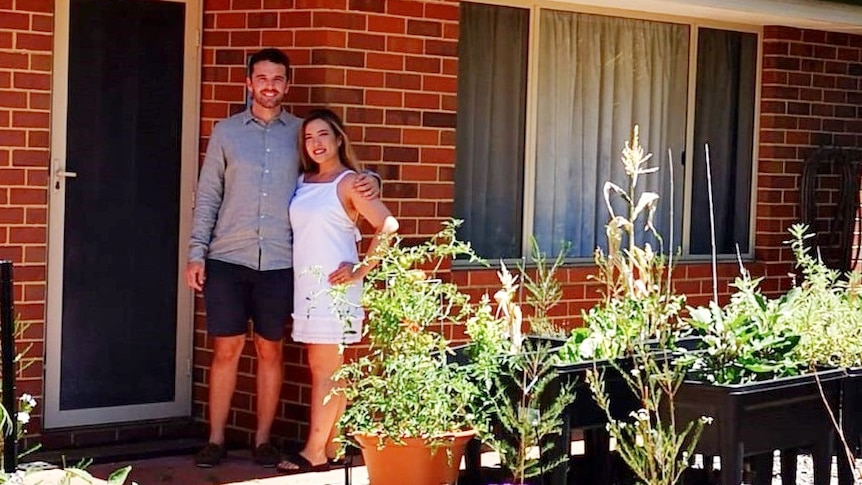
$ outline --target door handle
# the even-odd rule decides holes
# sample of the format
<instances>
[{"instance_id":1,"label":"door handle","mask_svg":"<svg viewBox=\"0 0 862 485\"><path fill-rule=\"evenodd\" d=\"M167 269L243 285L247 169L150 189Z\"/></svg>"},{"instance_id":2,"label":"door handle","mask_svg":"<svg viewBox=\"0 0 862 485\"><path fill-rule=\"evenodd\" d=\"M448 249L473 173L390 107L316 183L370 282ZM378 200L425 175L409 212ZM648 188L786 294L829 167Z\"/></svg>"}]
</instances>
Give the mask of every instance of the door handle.
<instances>
[{"instance_id":1,"label":"door handle","mask_svg":"<svg viewBox=\"0 0 862 485\"><path fill-rule=\"evenodd\" d=\"M68 178L76 178L78 173L59 169L55 173L55 177L54 189L59 191L61 187L61 180L64 180Z\"/></svg>"}]
</instances>

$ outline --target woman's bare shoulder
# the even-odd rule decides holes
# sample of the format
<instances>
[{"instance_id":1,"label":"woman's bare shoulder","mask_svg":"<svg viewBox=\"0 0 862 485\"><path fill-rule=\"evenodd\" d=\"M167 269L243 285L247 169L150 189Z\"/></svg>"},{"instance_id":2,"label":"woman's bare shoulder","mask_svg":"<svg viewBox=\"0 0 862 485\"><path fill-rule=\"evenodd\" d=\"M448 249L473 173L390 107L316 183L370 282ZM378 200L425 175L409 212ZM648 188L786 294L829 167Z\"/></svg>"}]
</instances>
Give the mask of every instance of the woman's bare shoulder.
<instances>
[{"instance_id":1,"label":"woman's bare shoulder","mask_svg":"<svg viewBox=\"0 0 862 485\"><path fill-rule=\"evenodd\" d=\"M355 172L350 171L339 180L338 187L339 192L346 194L352 194L356 192L355 185L356 180L361 176Z\"/></svg>"}]
</instances>

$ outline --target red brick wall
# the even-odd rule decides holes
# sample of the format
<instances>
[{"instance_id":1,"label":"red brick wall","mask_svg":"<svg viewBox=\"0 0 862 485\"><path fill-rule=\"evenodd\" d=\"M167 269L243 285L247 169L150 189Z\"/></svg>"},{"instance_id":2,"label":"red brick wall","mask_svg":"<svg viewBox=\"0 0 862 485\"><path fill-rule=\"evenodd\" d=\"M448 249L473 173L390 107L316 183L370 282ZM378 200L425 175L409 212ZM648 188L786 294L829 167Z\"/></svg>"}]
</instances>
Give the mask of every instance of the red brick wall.
<instances>
[{"instance_id":1,"label":"red brick wall","mask_svg":"<svg viewBox=\"0 0 862 485\"><path fill-rule=\"evenodd\" d=\"M33 363L18 376L17 386L19 393L26 392L36 396L40 403L42 394L42 362L46 283L47 214L50 98L52 60L53 0L0 0L0 259L12 260L14 267L14 281L15 312L28 328L19 343L20 351L29 348L25 357ZM37 408L30 429L39 430L41 421L41 411Z\"/></svg>"},{"instance_id":2,"label":"red brick wall","mask_svg":"<svg viewBox=\"0 0 862 485\"><path fill-rule=\"evenodd\" d=\"M780 243L787 238L786 228L801 218L799 194L803 162L811 156L818 147L829 146L856 148L862 146L862 36L784 27L766 27L764 31L761 117L760 134L760 162L757 229L758 237L756 248L758 260L786 260L790 258L789 251ZM830 218L838 196L837 176L819 178L816 193L821 220ZM822 224L818 224L818 230L829 230Z\"/></svg>"}]
</instances>

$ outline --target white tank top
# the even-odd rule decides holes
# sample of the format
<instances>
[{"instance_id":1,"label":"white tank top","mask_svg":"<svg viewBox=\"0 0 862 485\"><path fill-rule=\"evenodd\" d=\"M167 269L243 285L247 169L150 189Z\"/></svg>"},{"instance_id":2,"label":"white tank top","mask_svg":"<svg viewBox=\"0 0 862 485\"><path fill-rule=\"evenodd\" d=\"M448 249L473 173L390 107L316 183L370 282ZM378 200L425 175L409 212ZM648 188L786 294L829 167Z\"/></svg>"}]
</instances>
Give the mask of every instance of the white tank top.
<instances>
[{"instance_id":1,"label":"white tank top","mask_svg":"<svg viewBox=\"0 0 862 485\"><path fill-rule=\"evenodd\" d=\"M301 175L298 181L296 191L290 202L289 212L293 235L294 291L294 321L306 319L314 320L327 319L340 320L339 313L346 311L354 318L363 319L364 313L359 305L361 293L361 281L348 286L346 298L352 304L347 308L342 305L335 309L329 291L327 275L336 269L344 261L355 263L359 261L356 242L360 240L361 235L354 222L348 216L338 196L338 184L347 174L356 172L347 170L328 183L307 183Z\"/></svg>"}]
</instances>

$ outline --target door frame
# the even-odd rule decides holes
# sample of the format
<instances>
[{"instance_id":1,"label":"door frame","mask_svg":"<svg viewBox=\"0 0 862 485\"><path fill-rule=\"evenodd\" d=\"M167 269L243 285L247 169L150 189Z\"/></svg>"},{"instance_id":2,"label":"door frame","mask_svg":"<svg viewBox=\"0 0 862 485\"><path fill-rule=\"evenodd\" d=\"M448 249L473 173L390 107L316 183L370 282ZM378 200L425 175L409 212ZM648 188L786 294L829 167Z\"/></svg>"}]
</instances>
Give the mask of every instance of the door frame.
<instances>
[{"instance_id":1,"label":"door frame","mask_svg":"<svg viewBox=\"0 0 862 485\"><path fill-rule=\"evenodd\" d=\"M187 260L186 248L190 232L194 188L198 167L202 12L200 0L160 0L185 4L183 103L181 143L180 210L176 290L177 294L176 377L174 402L119 406L78 410L60 410L60 389L63 292L65 209L65 190L66 178L57 174L66 170L70 18L70 0L56 0L54 14L54 36L50 157L48 184L49 198L47 283L44 359L44 403L43 428L48 429L124 422L173 417L191 416L194 301L194 294L185 283L184 272Z\"/></svg>"}]
</instances>

